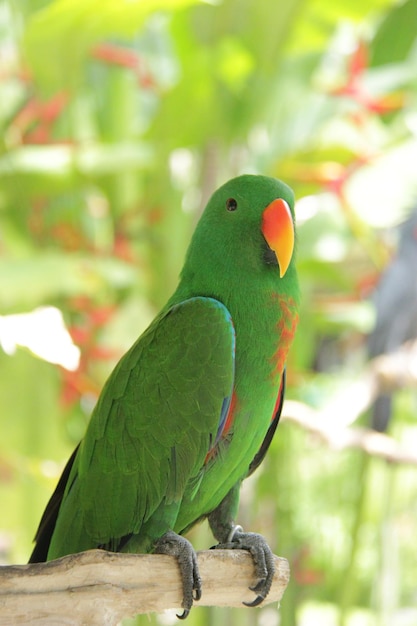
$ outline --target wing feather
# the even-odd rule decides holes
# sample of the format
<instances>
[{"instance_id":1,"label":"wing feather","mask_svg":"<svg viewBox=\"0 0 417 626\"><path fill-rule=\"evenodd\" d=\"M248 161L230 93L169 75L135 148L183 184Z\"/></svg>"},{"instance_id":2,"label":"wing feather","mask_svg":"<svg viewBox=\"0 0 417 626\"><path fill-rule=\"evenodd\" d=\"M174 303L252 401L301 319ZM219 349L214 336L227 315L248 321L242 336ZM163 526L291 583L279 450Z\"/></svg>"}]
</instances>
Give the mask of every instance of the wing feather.
<instances>
[{"instance_id":1,"label":"wing feather","mask_svg":"<svg viewBox=\"0 0 417 626\"><path fill-rule=\"evenodd\" d=\"M91 545L117 545L117 540L133 533L137 534L154 513L171 515L178 507L187 484L192 484L200 474L207 452L218 434L219 425L224 419L225 398L231 398L234 380L234 331L230 315L225 306L213 298L195 297L180 303L158 317L121 360L105 385L78 453L70 478L74 484L69 499L65 493L58 519L57 530L59 536L59 516L71 516L66 503L79 507L85 533L90 537ZM59 537L53 552L67 552L68 548L58 549ZM166 519L168 527L176 520ZM71 546L74 552L78 546Z\"/></svg>"}]
</instances>

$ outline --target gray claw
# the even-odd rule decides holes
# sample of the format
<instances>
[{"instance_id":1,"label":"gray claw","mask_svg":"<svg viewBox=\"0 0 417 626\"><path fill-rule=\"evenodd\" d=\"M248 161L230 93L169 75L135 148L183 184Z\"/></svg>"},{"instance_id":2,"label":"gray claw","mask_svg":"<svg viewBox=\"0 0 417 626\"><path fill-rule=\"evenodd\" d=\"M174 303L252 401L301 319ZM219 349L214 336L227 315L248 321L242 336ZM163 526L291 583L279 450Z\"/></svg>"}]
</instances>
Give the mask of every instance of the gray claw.
<instances>
[{"instance_id":1,"label":"gray claw","mask_svg":"<svg viewBox=\"0 0 417 626\"><path fill-rule=\"evenodd\" d=\"M273 554L265 539L261 535L254 533L247 533L243 532L241 527L236 526L231 531L225 543L218 544L215 548L226 549L240 549L250 551L254 562L257 583L253 586L249 588L259 595L250 603L243 602L246 606L253 607L258 606L265 599L269 592L271 587L275 571L275 567Z\"/></svg>"},{"instance_id":2,"label":"gray claw","mask_svg":"<svg viewBox=\"0 0 417 626\"><path fill-rule=\"evenodd\" d=\"M202 596L201 586L201 582L200 580L200 585L197 589L195 586L193 590L194 592L193 597L195 601L199 601L200 600Z\"/></svg>"},{"instance_id":3,"label":"gray claw","mask_svg":"<svg viewBox=\"0 0 417 626\"><path fill-rule=\"evenodd\" d=\"M255 607L260 605L265 598L261 595L259 595L251 602L243 602L244 605L248 607Z\"/></svg>"},{"instance_id":4,"label":"gray claw","mask_svg":"<svg viewBox=\"0 0 417 626\"><path fill-rule=\"evenodd\" d=\"M183 587L183 597L182 606L184 610L182 614L176 616L180 619L186 619L193 605L194 600L198 601L201 597L202 593L201 584L201 579L199 574L196 554L191 544L188 540L172 531L168 531L155 543L155 553L171 555L176 557L179 565Z\"/></svg>"}]
</instances>

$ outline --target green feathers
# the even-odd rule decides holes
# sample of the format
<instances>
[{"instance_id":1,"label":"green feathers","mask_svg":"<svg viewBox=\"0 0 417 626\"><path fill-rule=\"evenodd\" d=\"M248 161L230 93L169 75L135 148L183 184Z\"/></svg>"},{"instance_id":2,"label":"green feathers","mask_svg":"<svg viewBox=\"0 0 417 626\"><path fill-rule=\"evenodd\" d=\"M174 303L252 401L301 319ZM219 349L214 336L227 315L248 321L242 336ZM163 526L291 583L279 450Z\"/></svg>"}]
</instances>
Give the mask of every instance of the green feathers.
<instances>
[{"instance_id":1,"label":"green feathers","mask_svg":"<svg viewBox=\"0 0 417 626\"><path fill-rule=\"evenodd\" d=\"M293 193L283 182L260 176L242 176L226 183L211 198L192 238L178 288L155 320L120 361L106 383L94 411L84 439L49 504L37 536L32 560L44 560L99 546L112 550L151 551L156 540L169 530L180 533L217 508L230 490L246 476L257 452L266 452L272 433L265 439L272 420L278 421L277 409L285 359L295 330L299 296L293 255L294 237Z\"/></svg>"}]
</instances>

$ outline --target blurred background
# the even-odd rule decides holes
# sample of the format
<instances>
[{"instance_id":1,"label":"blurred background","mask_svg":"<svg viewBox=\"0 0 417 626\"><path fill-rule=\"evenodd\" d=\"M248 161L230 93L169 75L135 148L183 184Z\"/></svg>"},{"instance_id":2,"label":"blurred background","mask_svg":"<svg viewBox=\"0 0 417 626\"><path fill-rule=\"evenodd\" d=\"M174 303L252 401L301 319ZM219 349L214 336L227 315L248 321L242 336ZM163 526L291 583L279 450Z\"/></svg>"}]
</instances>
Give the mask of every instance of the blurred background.
<instances>
[{"instance_id":1,"label":"blurred background","mask_svg":"<svg viewBox=\"0 0 417 626\"><path fill-rule=\"evenodd\" d=\"M38 521L69 454L82 436L102 384L117 360L138 336L174 289L187 245L204 204L214 188L239 172L261 173L282 178L296 190L298 223L298 265L303 298L299 329L288 365L288 390L283 419L264 465L243 487L239 523L266 536L275 553L290 559L292 578L279 609L273 605L258 609L194 609L187 623L191 626L414 626L417 622L417 399L417 358L414 340L417 335L417 0L397 2L390 0L227 0L205 3L194 0L2 0L0 6L0 557L3 564L27 562ZM191 533L192 542L203 550L214 543L205 523ZM175 616L143 616L128 624L174 624Z\"/></svg>"}]
</instances>

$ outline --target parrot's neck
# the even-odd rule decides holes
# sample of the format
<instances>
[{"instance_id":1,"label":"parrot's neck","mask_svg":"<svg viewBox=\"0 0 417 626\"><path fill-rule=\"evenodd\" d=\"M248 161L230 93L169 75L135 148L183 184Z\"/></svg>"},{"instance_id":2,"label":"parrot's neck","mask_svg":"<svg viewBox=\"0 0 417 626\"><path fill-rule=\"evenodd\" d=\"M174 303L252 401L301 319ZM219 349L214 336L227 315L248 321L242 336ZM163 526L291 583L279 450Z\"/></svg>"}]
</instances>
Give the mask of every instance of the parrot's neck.
<instances>
[{"instance_id":1,"label":"parrot's neck","mask_svg":"<svg viewBox=\"0 0 417 626\"><path fill-rule=\"evenodd\" d=\"M253 377L255 383L258 379L261 386L267 381L275 391L279 388L289 349L293 339L298 320L298 303L295 297L287 293L281 293L277 291L269 291L261 295L257 294L253 299L250 295L236 306L232 303L226 305L230 310L236 329L236 353L241 372L237 370L236 374L239 380L240 375Z\"/></svg>"}]
</instances>

